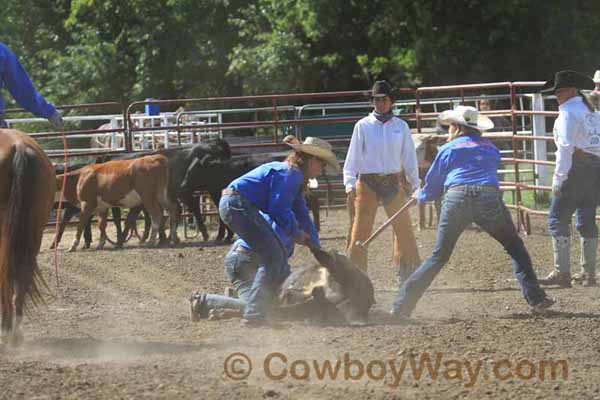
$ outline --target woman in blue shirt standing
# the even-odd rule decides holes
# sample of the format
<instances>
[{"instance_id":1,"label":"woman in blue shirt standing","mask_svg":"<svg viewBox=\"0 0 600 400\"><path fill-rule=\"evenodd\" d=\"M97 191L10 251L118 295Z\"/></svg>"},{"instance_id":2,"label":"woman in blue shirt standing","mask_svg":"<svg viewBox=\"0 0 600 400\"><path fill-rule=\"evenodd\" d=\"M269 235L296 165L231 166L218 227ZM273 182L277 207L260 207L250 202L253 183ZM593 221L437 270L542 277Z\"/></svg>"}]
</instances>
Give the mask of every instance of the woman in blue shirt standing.
<instances>
[{"instance_id":1,"label":"woman in blue shirt standing","mask_svg":"<svg viewBox=\"0 0 600 400\"><path fill-rule=\"evenodd\" d=\"M294 149L285 161L266 163L235 180L224 190L219 206L219 213L224 222L248 245L259 258L259 268L249 291L244 312L244 323L251 325L259 325L264 323L268 306L272 299L279 284L283 282L289 272L286 245L280 236L289 237L296 243L306 245L311 244L311 234L302 228L293 211L298 202L305 202L302 191L307 187L308 180L321 174L327 164L339 173L339 165L329 143L319 138L309 137L302 143L287 143ZM269 222L262 216L261 212L269 216L280 230L281 234L277 233Z\"/></svg>"},{"instance_id":2,"label":"woman in blue shirt standing","mask_svg":"<svg viewBox=\"0 0 600 400\"><path fill-rule=\"evenodd\" d=\"M421 203L434 200L444 195L436 242L433 253L407 280L402 286L393 306L392 314L400 319L409 317L419 299L448 260L462 231L473 221L501 244L512 259L513 270L526 300L534 311L540 311L549 307L554 303L539 286L529 255L522 240L518 235L509 213L503 202L497 175L497 170L500 164L500 153L493 143L481 136L481 131L492 129L494 125L489 118L480 115L475 107L459 106L454 109L443 112L439 117L440 124L449 126L449 142L441 147L425 178L425 186L412 195Z\"/></svg>"}]
</instances>

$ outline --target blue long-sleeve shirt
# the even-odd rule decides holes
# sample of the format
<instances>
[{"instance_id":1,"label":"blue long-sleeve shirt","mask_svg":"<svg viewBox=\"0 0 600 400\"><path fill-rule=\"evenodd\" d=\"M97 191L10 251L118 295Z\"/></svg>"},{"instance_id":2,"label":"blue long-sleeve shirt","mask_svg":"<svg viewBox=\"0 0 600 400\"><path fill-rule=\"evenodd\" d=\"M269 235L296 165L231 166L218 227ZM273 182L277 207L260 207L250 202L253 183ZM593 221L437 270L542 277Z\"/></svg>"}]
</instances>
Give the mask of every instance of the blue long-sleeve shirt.
<instances>
[{"instance_id":1,"label":"blue long-sleeve shirt","mask_svg":"<svg viewBox=\"0 0 600 400\"><path fill-rule=\"evenodd\" d=\"M284 243L293 243L294 238L300 237L301 231L305 231L310 235L312 240L316 239L318 245L318 237L314 224L309 216L301 186L303 181L303 173L297 168L288 166L287 162L270 162L260 166L231 182L229 186L240 193L255 204L259 210L271 218L276 227L276 231Z\"/></svg>"},{"instance_id":2,"label":"blue long-sleeve shirt","mask_svg":"<svg viewBox=\"0 0 600 400\"><path fill-rule=\"evenodd\" d=\"M321 247L317 230L311 218L305 201L304 196L300 196L296 202L294 202L293 211L302 230L309 234L311 242L316 247ZM274 230L284 246L286 250L287 258L292 257L295 247L295 243L293 238L286 234L269 215L261 212L261 214ZM246 248L251 249L250 245L240 238L237 242Z\"/></svg>"},{"instance_id":3,"label":"blue long-sleeve shirt","mask_svg":"<svg viewBox=\"0 0 600 400\"><path fill-rule=\"evenodd\" d=\"M419 191L418 199L420 203L440 198L446 188L456 185L490 185L500 187L497 175L497 170L500 165L500 153L492 142L476 134L461 136L444 145L440 148L436 157L425 178L425 186Z\"/></svg>"},{"instance_id":4,"label":"blue long-sleeve shirt","mask_svg":"<svg viewBox=\"0 0 600 400\"><path fill-rule=\"evenodd\" d=\"M56 110L53 104L47 101L34 87L29 76L12 51L4 44L0 41L0 89L5 86L13 97L21 106L37 116L43 118L49 118ZM5 102L0 91L0 115L4 114Z\"/></svg>"}]
</instances>

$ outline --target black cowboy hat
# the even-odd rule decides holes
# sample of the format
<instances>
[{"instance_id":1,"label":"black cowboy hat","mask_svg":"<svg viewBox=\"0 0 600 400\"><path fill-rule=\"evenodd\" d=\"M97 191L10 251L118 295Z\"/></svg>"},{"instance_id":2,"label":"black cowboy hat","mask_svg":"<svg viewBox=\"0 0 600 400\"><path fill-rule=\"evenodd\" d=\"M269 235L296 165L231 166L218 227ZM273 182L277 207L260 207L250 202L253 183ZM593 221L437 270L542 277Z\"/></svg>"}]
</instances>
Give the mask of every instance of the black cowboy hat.
<instances>
[{"instance_id":1,"label":"black cowboy hat","mask_svg":"<svg viewBox=\"0 0 600 400\"><path fill-rule=\"evenodd\" d=\"M564 70L556 73L554 78L547 81L541 89L540 93L551 93L560 88L573 87L579 89L594 89L595 86L593 80L589 77L578 72L570 70Z\"/></svg>"},{"instance_id":2,"label":"black cowboy hat","mask_svg":"<svg viewBox=\"0 0 600 400\"><path fill-rule=\"evenodd\" d=\"M388 82L384 80L379 80L381 81L376 81L372 88L371 97L383 97L387 96L391 98L394 98L394 91L392 87Z\"/></svg>"}]
</instances>

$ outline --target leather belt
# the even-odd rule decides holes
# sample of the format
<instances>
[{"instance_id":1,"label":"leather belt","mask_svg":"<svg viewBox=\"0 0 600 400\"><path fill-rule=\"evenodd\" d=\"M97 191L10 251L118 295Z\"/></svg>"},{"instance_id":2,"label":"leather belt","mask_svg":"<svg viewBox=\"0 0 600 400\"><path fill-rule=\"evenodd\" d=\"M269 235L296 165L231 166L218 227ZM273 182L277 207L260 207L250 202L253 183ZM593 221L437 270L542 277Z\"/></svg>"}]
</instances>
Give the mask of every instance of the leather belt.
<instances>
[{"instance_id":1,"label":"leather belt","mask_svg":"<svg viewBox=\"0 0 600 400\"><path fill-rule=\"evenodd\" d=\"M584 159L597 160L600 158L599 157L593 154L586 152L585 151L578 148L576 149L575 149L573 154L575 157L576 158Z\"/></svg>"},{"instance_id":2,"label":"leather belt","mask_svg":"<svg viewBox=\"0 0 600 400\"><path fill-rule=\"evenodd\" d=\"M222 190L222 195L230 195L234 196L239 195L241 194L234 189L232 188L226 188Z\"/></svg>"},{"instance_id":3,"label":"leather belt","mask_svg":"<svg viewBox=\"0 0 600 400\"><path fill-rule=\"evenodd\" d=\"M246 248L243 246L238 244L233 250L234 251L236 251L247 254L252 254L252 252L251 250Z\"/></svg>"},{"instance_id":4,"label":"leather belt","mask_svg":"<svg viewBox=\"0 0 600 400\"><path fill-rule=\"evenodd\" d=\"M454 185L447 189L447 191L456 191L471 190L484 191L488 191L493 192L498 191L498 188L492 185Z\"/></svg>"}]
</instances>

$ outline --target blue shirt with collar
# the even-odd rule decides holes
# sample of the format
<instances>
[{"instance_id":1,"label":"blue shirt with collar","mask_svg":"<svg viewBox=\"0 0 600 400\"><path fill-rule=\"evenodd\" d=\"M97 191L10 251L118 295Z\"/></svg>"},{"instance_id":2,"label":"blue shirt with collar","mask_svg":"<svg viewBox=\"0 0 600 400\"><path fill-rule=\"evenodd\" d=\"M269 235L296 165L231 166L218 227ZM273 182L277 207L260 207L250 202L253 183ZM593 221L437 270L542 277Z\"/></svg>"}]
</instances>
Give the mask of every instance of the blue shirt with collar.
<instances>
[{"instance_id":1,"label":"blue shirt with collar","mask_svg":"<svg viewBox=\"0 0 600 400\"><path fill-rule=\"evenodd\" d=\"M289 253L293 252L294 238L297 238L303 230L310 235L311 239L315 245L319 244L315 226L309 216L304 195L301 190L303 179L303 173L297 167L291 167L285 162L272 162L264 164L252 170L231 182L228 187L234 189L256 205L263 214L281 239Z\"/></svg>"},{"instance_id":2,"label":"blue shirt with collar","mask_svg":"<svg viewBox=\"0 0 600 400\"><path fill-rule=\"evenodd\" d=\"M459 137L447 143L440 148L436 157L425 178L425 186L419 191L418 198L419 203L439 199L447 188L457 185L491 185L499 188L499 181L497 175L497 170L500 165L500 152L493 143L477 134L468 134Z\"/></svg>"},{"instance_id":3,"label":"blue shirt with collar","mask_svg":"<svg viewBox=\"0 0 600 400\"><path fill-rule=\"evenodd\" d=\"M38 93L26 71L20 63L15 55L4 43L0 42L0 89L5 86L16 101L24 108L39 117L45 118L49 118L56 110L53 104L47 101L42 95ZM5 102L0 92L0 115L2 115L5 109Z\"/></svg>"}]
</instances>

